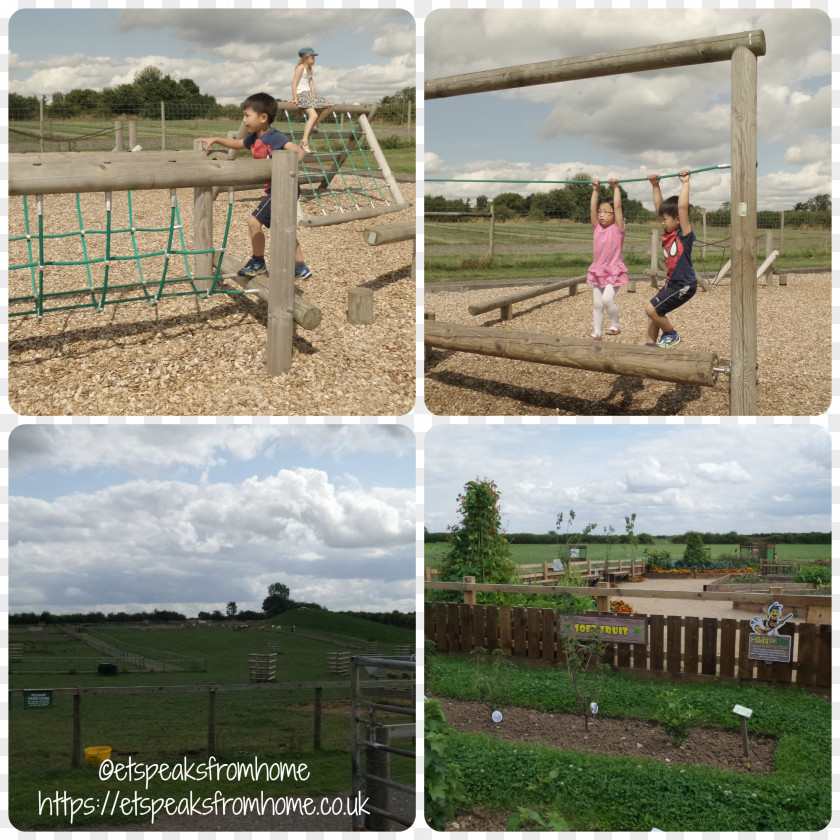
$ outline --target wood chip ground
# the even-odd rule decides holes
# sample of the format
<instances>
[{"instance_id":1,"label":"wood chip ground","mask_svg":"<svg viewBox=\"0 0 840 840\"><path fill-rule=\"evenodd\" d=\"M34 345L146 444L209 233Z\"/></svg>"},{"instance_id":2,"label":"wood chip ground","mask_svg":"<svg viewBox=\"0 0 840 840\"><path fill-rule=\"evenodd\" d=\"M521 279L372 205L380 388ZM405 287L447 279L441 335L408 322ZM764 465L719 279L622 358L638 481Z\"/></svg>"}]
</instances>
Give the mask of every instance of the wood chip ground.
<instances>
[{"instance_id":1,"label":"wood chip ground","mask_svg":"<svg viewBox=\"0 0 840 840\"><path fill-rule=\"evenodd\" d=\"M324 311L321 325L313 332L297 328L292 371L273 379L266 374L266 306L254 297L217 295L203 301L192 295L162 299L155 307L145 301L107 305L101 313L90 309L9 318L9 401L20 415L159 415L240 416L244 415L397 416L411 411L415 403L416 293L410 273L414 241L371 248L362 237L367 226L415 220L414 206L395 214L319 228L299 228L298 234L312 278L297 282L297 292ZM245 262L251 251L246 223L262 192L236 192L227 252ZM169 190L133 191L134 222L139 227L169 227ZM80 230L74 196L46 196L44 217L46 233L63 233ZM346 315L348 290L356 285L374 289L374 325L349 325ZM52 266L45 271L45 287L50 290L82 288L88 282L82 266ZM86 230L105 229L103 194L83 195L82 214ZM73 261L83 258L79 236L48 240L49 260ZM186 246L191 249L193 190L177 190ZM139 276L135 260L112 263L110 283L127 282ZM227 211L226 195L220 195L214 204L214 245L222 243ZM9 271L10 297L32 292L29 270ZM166 248L167 233L137 233L138 245L144 253ZM25 233L21 198L10 197L10 237ZM112 227L125 227L128 215L125 193L114 193ZM151 286L161 279L163 257L143 260L143 274ZM27 263L26 243L10 242L10 266ZM132 255L130 236L114 236L112 255ZM89 236L91 256L104 255L104 237ZM415 184L400 183L405 201L415 202ZM185 274L183 258L170 265L169 276ZM102 283L102 264L92 266L94 283ZM37 233L37 220L29 221Z\"/></svg>"},{"instance_id":2,"label":"wood chip ground","mask_svg":"<svg viewBox=\"0 0 840 840\"><path fill-rule=\"evenodd\" d=\"M552 366L465 353L430 349L424 383L426 407L435 414L506 416L531 415L658 415L729 416L729 376L721 375L713 389ZM828 410L831 397L831 273L787 274L787 286L758 284L758 414L775 416L818 415ZM517 288L440 292L428 287L424 307L440 321L563 336L584 337L592 331L592 295L583 284L575 297L563 291L515 304L513 320L501 322L498 310L479 316L468 315L468 306L521 290ZM684 349L715 352L723 359L730 360L730 286L720 285L705 293L701 291L672 317ZM644 344L647 319L643 308L654 292L648 284L639 282L636 293L622 291L616 299L621 318L621 336L604 336L604 341Z\"/></svg>"}]
</instances>

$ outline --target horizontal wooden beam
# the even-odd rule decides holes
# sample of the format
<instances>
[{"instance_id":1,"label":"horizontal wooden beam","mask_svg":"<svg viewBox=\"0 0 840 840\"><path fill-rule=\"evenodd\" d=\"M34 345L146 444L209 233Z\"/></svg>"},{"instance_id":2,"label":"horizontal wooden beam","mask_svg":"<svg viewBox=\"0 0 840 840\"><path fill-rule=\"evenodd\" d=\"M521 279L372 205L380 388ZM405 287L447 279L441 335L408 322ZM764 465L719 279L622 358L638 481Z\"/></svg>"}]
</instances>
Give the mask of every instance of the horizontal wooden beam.
<instances>
[{"instance_id":1,"label":"horizontal wooden beam","mask_svg":"<svg viewBox=\"0 0 840 840\"><path fill-rule=\"evenodd\" d=\"M667 600L732 601L734 596L739 602L752 603L760 605L772 599L769 593L742 593L652 589L633 587L605 587L604 593L591 587L499 584L494 584L424 581L424 589L472 592L493 592L527 594L559 595L565 592L574 595L586 595L607 594L611 597L640 598L651 598ZM782 596L785 606L799 607L812 606L831 606L831 596L790 595L786 594Z\"/></svg>"},{"instance_id":2,"label":"horizontal wooden beam","mask_svg":"<svg viewBox=\"0 0 840 840\"><path fill-rule=\"evenodd\" d=\"M641 345L600 342L585 338L579 339L484 327L477 327L434 321L425 321L425 345L432 347L620 375L628 375L665 381L708 386L715 385L717 374L714 369L720 363L715 353L671 349L666 350Z\"/></svg>"},{"instance_id":3,"label":"horizontal wooden beam","mask_svg":"<svg viewBox=\"0 0 840 840\"><path fill-rule=\"evenodd\" d=\"M336 114L365 115L370 115L377 109L373 106L356 104L334 104L333 107ZM286 111L301 111L300 106L290 101L281 101L277 100L278 109Z\"/></svg>"},{"instance_id":4,"label":"horizontal wooden beam","mask_svg":"<svg viewBox=\"0 0 840 840\"><path fill-rule=\"evenodd\" d=\"M364 233L365 239L371 246L376 246L409 240L416 238L416 225L414 221L406 223L397 223L386 225L366 228Z\"/></svg>"},{"instance_id":5,"label":"horizontal wooden beam","mask_svg":"<svg viewBox=\"0 0 840 840\"><path fill-rule=\"evenodd\" d=\"M349 210L342 213L334 213L330 215L312 216L298 219L298 225L302 227L318 227L365 219L376 218L388 214L400 212L413 205L409 203L395 204Z\"/></svg>"},{"instance_id":6,"label":"horizontal wooden beam","mask_svg":"<svg viewBox=\"0 0 840 840\"><path fill-rule=\"evenodd\" d=\"M651 70L730 60L735 49L740 46L745 46L756 55L765 55L766 43L763 31L753 30L738 33L635 48L522 65L428 80L424 86L426 100L476 93Z\"/></svg>"},{"instance_id":7,"label":"horizontal wooden beam","mask_svg":"<svg viewBox=\"0 0 840 840\"><path fill-rule=\"evenodd\" d=\"M567 278L548 284L498 298L484 303L469 305L468 310L471 315L478 315L516 303L568 288L572 288L587 280L587 274L571 278Z\"/></svg>"},{"instance_id":8,"label":"horizontal wooden beam","mask_svg":"<svg viewBox=\"0 0 840 840\"><path fill-rule=\"evenodd\" d=\"M246 159L237 161L217 158L217 152L188 151L130 153L132 152L9 154L9 195L37 195L194 187L233 186L271 182L271 160Z\"/></svg>"}]
</instances>

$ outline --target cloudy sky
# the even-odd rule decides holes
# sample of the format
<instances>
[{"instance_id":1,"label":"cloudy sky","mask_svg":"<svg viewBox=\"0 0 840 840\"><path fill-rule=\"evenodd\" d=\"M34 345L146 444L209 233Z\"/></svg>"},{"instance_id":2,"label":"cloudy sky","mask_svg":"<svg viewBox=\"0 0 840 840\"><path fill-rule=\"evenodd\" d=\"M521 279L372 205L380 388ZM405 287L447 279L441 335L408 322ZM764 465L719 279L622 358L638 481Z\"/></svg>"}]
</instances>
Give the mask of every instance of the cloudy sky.
<instances>
[{"instance_id":1,"label":"cloudy sky","mask_svg":"<svg viewBox=\"0 0 840 840\"><path fill-rule=\"evenodd\" d=\"M624 517L636 512L636 533L671 535L692 530L741 533L831 531L830 437L824 429L808 426L714 426L701 424L681 426L437 426L425 436L424 473L426 527L439 532L458 522L457 496L468 480L494 480L500 492L502 520L507 531L545 533L554 528L558 512L576 511L575 525L597 522L596 534L611 524L620 535L626 531Z\"/></svg>"},{"instance_id":2,"label":"cloudy sky","mask_svg":"<svg viewBox=\"0 0 840 840\"><path fill-rule=\"evenodd\" d=\"M286 101L291 98L291 82L300 47L312 46L318 54L316 74L318 92L336 102L373 102L415 83L416 27L410 14L401 10L135 9L120 10L26 9L17 11L9 21L9 90L25 96L47 96L77 88L101 89L132 82L137 71L154 64L174 79L191 78L203 93L214 95L221 104L238 104L251 93L265 90Z\"/></svg>"},{"instance_id":3,"label":"cloudy sky","mask_svg":"<svg viewBox=\"0 0 840 840\"><path fill-rule=\"evenodd\" d=\"M634 178L730 163L730 64L723 62L432 100L425 103L425 178L463 178L564 180L583 170L596 177ZM758 59L758 209L786 209L817 194L830 193L831 94L831 20L819 10L654 10L436 10L426 20L424 43L425 79L757 29L765 31L768 53ZM711 211L729 199L730 181L728 171L701 173L691 179L692 202ZM537 185L427 183L426 194L454 197L494 196L503 191L536 192ZM650 185L646 182L624 185L630 197L652 207Z\"/></svg>"},{"instance_id":4,"label":"cloudy sky","mask_svg":"<svg viewBox=\"0 0 840 840\"><path fill-rule=\"evenodd\" d=\"M222 609L233 599L240 609L259 609L271 582L284 582L295 600L314 601L332 610L412 611L415 607L416 480L414 435L401 425L258 426L23 426L16 427L10 439L10 612L175 609L193 617L201 610Z\"/></svg>"}]
</instances>

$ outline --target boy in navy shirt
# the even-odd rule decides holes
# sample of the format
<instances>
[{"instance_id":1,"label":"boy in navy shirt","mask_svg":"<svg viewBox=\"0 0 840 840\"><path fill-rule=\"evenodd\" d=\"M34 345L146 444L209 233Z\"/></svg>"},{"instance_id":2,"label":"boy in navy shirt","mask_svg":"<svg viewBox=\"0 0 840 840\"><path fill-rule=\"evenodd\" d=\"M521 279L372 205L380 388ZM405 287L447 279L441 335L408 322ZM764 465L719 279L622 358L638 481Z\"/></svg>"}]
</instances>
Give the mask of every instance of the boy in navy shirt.
<instances>
[{"instance_id":1,"label":"boy in navy shirt","mask_svg":"<svg viewBox=\"0 0 840 840\"><path fill-rule=\"evenodd\" d=\"M244 139L221 137L199 138L209 150L215 143L229 149L248 149L256 159L271 158L273 149L298 151L299 163L307 153L284 134L271 126L277 112L277 103L274 97L266 93L257 93L248 97L243 103L243 122L249 133ZM252 257L237 274L247 277L253 277L267 272L265 257L266 240L263 227L270 228L271 202L270 184L265 196L248 220L248 225L252 243ZM301 246L296 239L295 262L295 279L306 279L311 278L311 270L304 264Z\"/></svg>"},{"instance_id":2,"label":"boy in navy shirt","mask_svg":"<svg viewBox=\"0 0 840 840\"><path fill-rule=\"evenodd\" d=\"M666 284L645 307L649 320L646 344L666 349L677 345L681 339L666 315L693 298L697 288L697 277L691 261L692 244L697 240L689 221L689 170L683 169L679 175L682 186L679 196L672 196L664 200L659 185L659 175L649 175L648 180L652 183L654 204L664 231L662 241L666 266Z\"/></svg>"}]
</instances>

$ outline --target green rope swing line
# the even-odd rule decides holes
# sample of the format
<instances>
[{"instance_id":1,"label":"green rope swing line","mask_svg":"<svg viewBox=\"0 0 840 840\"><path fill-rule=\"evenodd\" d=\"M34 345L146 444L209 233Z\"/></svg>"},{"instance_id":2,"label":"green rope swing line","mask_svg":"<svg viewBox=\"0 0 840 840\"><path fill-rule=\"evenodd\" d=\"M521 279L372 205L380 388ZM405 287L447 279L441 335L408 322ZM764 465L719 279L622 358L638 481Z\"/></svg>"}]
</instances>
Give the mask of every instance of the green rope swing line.
<instances>
[{"instance_id":1,"label":"green rope swing line","mask_svg":"<svg viewBox=\"0 0 840 840\"><path fill-rule=\"evenodd\" d=\"M176 191L172 188L170 218L168 227L138 227L134 225L131 192L127 190L129 221L129 228L113 228L111 217L111 192L105 193L106 223L104 230L87 230L84 225L79 193L75 197L79 230L63 233L44 233L43 196L36 196L38 219L38 257L36 262L33 253L28 196L23 196L25 236L9 237L9 243L26 239L29 262L8 267L10 271L29 269L32 286L32 295L9 297L10 317L34 314L40 319L43 314L51 312L91 308L101 311L106 304L145 301L154 306L160 298L190 295L197 295L206 299L215 292L227 294L248 294L246 289L216 289L221 273L222 257L226 251L233 211L233 189L229 190L228 210L223 240L221 248L194 250L187 249L177 201ZM87 277L87 288L50 292L44 292L44 275L46 266L75 266L84 265ZM45 240L72 237L80 237L83 260L45 260ZM139 281L110 283L110 268L113 261L133 260L138 264ZM219 257L213 275L191 277L188 257L219 252ZM150 294L147 281L143 274L142 259L164 256L164 269L155 294ZM169 233L166 250L141 253L135 236L138 232ZM112 256L112 236L127 233L131 235L133 254ZM91 258L88 252L88 236L105 236L105 257ZM170 256L181 255L184 260L186 277L167 278ZM45 301L83 295L90 295L90 302L45 307ZM143 294L131 297L108 298L108 292L142 288ZM102 285L96 286L91 271L91 266L102 262L104 269ZM191 290L182 292L166 291L167 285L190 282ZM32 301L35 308L19 311L10 311L13 305ZM198 289L194 282L198 280L211 280L209 290ZM171 249L176 228L179 232L181 248L176 250Z\"/></svg>"},{"instance_id":2,"label":"green rope swing line","mask_svg":"<svg viewBox=\"0 0 840 840\"><path fill-rule=\"evenodd\" d=\"M586 180L552 180L542 181L537 179L521 180L493 179L440 179L424 178L424 182L443 183L506 183L529 184L591 184L594 179ZM694 174L702 172L731 168L731 164L721 164L719 165L690 170L688 174ZM617 179L618 184L648 181L648 176L643 178ZM680 172L663 175L659 175L660 180L679 176ZM608 182L598 178L602 186L608 186Z\"/></svg>"}]
</instances>

